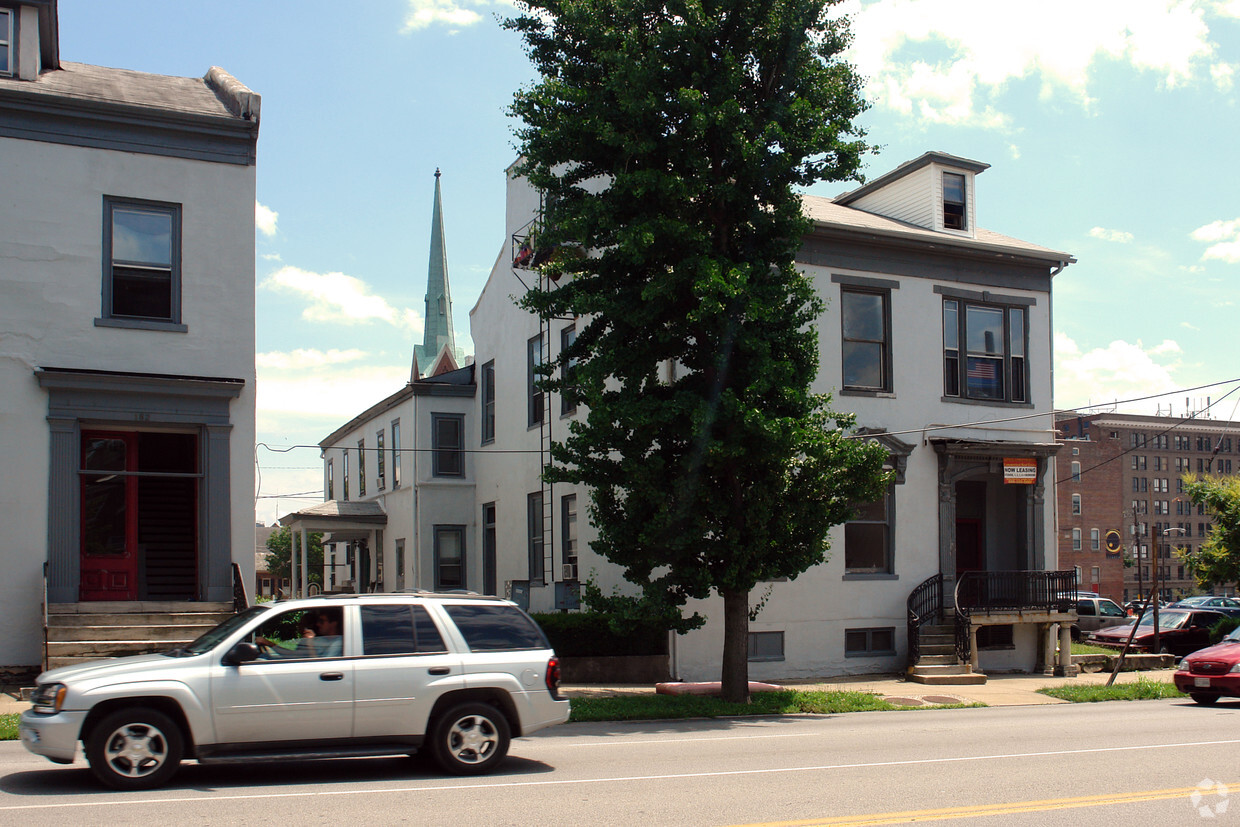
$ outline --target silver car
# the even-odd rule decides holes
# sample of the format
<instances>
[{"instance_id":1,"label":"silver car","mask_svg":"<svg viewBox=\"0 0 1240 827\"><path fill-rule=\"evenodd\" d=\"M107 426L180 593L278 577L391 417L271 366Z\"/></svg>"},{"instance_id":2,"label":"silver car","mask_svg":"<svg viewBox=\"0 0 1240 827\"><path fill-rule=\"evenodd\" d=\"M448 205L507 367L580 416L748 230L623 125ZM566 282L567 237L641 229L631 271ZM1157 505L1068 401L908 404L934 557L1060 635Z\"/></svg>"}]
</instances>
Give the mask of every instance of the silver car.
<instances>
[{"instance_id":1,"label":"silver car","mask_svg":"<svg viewBox=\"0 0 1240 827\"><path fill-rule=\"evenodd\" d=\"M559 694L559 663L537 624L511 601L461 594L379 594L328 597L258 605L233 617L185 647L158 654L94 661L40 674L32 708L22 714L19 729L24 747L57 763L73 763L80 742L94 775L108 786L126 791L165 784L185 758L201 763L392 755L428 751L445 772L475 775L493 770L507 754L510 740L568 720L571 704Z\"/></svg>"},{"instance_id":2,"label":"silver car","mask_svg":"<svg viewBox=\"0 0 1240 827\"><path fill-rule=\"evenodd\" d=\"M1072 639L1078 640L1090 633L1114 626L1131 624L1134 620L1123 608L1110 599L1094 594L1078 593L1076 602L1077 622L1072 628Z\"/></svg>"}]
</instances>

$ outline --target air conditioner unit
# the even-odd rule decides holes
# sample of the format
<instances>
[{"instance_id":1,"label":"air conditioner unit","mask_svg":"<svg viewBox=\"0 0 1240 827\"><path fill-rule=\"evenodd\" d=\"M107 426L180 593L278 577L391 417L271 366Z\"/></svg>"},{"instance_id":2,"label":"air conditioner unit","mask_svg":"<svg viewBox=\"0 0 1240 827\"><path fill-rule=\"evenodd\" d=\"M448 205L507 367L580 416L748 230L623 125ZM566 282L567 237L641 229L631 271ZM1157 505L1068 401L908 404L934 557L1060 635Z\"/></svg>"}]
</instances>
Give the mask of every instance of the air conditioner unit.
<instances>
[{"instance_id":1,"label":"air conditioner unit","mask_svg":"<svg viewBox=\"0 0 1240 827\"><path fill-rule=\"evenodd\" d=\"M577 580L577 564L569 564L563 564L562 569L562 580Z\"/></svg>"}]
</instances>

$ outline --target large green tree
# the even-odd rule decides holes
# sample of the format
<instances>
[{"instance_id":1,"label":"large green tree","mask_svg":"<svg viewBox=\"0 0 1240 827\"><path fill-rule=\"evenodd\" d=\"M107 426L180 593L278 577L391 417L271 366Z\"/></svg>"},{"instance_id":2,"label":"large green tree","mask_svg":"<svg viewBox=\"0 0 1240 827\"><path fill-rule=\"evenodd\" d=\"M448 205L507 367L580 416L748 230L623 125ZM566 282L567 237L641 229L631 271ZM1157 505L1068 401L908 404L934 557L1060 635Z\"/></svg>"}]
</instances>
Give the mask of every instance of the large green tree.
<instances>
[{"instance_id":1,"label":"large green tree","mask_svg":"<svg viewBox=\"0 0 1240 827\"><path fill-rule=\"evenodd\" d=\"M679 612L688 599L720 594L724 604L723 694L732 701L748 698L749 593L759 581L794 577L826 558L828 529L850 517L850 502L876 499L885 484L882 449L847 437L853 418L828 411L828 399L810 392L817 370L816 321L825 308L793 259L809 226L795 188L819 181L854 179L868 146L854 121L864 108L859 77L840 57L850 38L847 20L829 13L836 0L525 0L520 15L504 24L521 35L540 79L514 96L522 174L544 197L537 243L543 289L527 292L522 304L547 319L580 316L575 342L545 366L546 386L588 407L588 413L553 450L549 478L591 486L590 515L600 534L593 547L642 587L646 604ZM696 614L679 624L682 629L702 622Z\"/></svg>"},{"instance_id":2,"label":"large green tree","mask_svg":"<svg viewBox=\"0 0 1240 827\"><path fill-rule=\"evenodd\" d=\"M1204 507L1213 520L1211 532L1207 540L1195 551L1183 555L1186 569L1204 586L1240 584L1240 476L1209 476L1187 475L1186 490L1191 502Z\"/></svg>"},{"instance_id":3,"label":"large green tree","mask_svg":"<svg viewBox=\"0 0 1240 827\"><path fill-rule=\"evenodd\" d=\"M292 534L288 526L280 526L266 540L267 553L266 558L268 570L279 579L291 577ZM322 584L324 554L321 541L323 536L321 532L308 533L307 566L307 581ZM299 547L298 552L298 566L300 571L301 563L301 552ZM294 588L299 588L295 583Z\"/></svg>"}]
</instances>

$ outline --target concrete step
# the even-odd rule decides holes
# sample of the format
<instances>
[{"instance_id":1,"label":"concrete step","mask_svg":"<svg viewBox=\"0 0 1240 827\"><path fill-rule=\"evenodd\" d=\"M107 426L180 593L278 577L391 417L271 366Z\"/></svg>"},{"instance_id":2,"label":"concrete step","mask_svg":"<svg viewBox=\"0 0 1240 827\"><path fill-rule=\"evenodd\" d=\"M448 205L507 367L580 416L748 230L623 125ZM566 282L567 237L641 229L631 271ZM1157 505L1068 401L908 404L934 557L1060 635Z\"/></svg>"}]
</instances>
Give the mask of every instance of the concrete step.
<instances>
[{"instance_id":1,"label":"concrete step","mask_svg":"<svg viewBox=\"0 0 1240 827\"><path fill-rule=\"evenodd\" d=\"M49 615L100 614L120 614L154 612L170 612L175 613L194 612L233 613L233 604L229 602L151 601L93 601L87 602L60 604L48 604L47 609Z\"/></svg>"},{"instance_id":2,"label":"concrete step","mask_svg":"<svg viewBox=\"0 0 1240 827\"><path fill-rule=\"evenodd\" d=\"M950 653L928 654L923 651L919 657L916 666L953 666L958 665L958 661L954 651Z\"/></svg>"},{"instance_id":3,"label":"concrete step","mask_svg":"<svg viewBox=\"0 0 1240 827\"><path fill-rule=\"evenodd\" d=\"M92 626L85 625L68 627L48 626L47 637L49 642L94 641L123 640L140 638L151 641L192 640L213 628L218 623L170 623L158 625L144 626L122 625Z\"/></svg>"},{"instance_id":4,"label":"concrete step","mask_svg":"<svg viewBox=\"0 0 1240 827\"><path fill-rule=\"evenodd\" d=\"M914 672L907 676L907 681L928 685L948 686L953 685L977 685L986 684L987 676L980 673L933 675L918 674Z\"/></svg>"},{"instance_id":5,"label":"concrete step","mask_svg":"<svg viewBox=\"0 0 1240 827\"><path fill-rule=\"evenodd\" d=\"M214 626L231 616L233 612L148 612L142 613L107 614L99 613L48 615L48 628L98 627L109 626L140 627L155 627L186 624Z\"/></svg>"},{"instance_id":6,"label":"concrete step","mask_svg":"<svg viewBox=\"0 0 1240 827\"><path fill-rule=\"evenodd\" d=\"M146 639L134 640L122 640L47 642L48 657L72 657L90 659L162 652L189 643L192 639L159 641Z\"/></svg>"},{"instance_id":7,"label":"concrete step","mask_svg":"<svg viewBox=\"0 0 1240 827\"><path fill-rule=\"evenodd\" d=\"M941 645L937 644L933 645L923 645L919 646L919 652L923 654L944 655L955 655L955 645L951 644Z\"/></svg>"}]
</instances>

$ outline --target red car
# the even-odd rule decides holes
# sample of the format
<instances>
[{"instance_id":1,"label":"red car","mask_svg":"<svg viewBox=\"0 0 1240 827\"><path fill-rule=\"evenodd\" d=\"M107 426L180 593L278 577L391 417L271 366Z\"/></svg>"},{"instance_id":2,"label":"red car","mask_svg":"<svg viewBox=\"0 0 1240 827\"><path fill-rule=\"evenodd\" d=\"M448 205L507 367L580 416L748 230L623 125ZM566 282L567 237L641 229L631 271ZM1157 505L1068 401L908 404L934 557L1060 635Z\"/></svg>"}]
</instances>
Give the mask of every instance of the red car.
<instances>
[{"instance_id":1,"label":"red car","mask_svg":"<svg viewBox=\"0 0 1240 827\"><path fill-rule=\"evenodd\" d=\"M1227 616L1218 611L1189 609L1174 609L1168 608L1159 610L1159 652L1180 656L1195 652L1210 644L1209 636L1211 628ZM1137 652L1153 652L1154 640L1153 611L1148 611L1139 621L1130 651ZM1132 629L1131 624L1103 629L1090 635L1089 642L1110 647L1122 648Z\"/></svg>"},{"instance_id":2,"label":"red car","mask_svg":"<svg viewBox=\"0 0 1240 827\"><path fill-rule=\"evenodd\" d=\"M1222 695L1240 698L1240 627L1237 627L1219 643L1191 654L1182 661L1174 676L1175 686L1199 704L1213 704Z\"/></svg>"}]
</instances>

